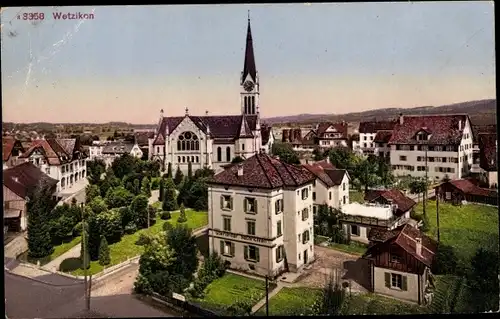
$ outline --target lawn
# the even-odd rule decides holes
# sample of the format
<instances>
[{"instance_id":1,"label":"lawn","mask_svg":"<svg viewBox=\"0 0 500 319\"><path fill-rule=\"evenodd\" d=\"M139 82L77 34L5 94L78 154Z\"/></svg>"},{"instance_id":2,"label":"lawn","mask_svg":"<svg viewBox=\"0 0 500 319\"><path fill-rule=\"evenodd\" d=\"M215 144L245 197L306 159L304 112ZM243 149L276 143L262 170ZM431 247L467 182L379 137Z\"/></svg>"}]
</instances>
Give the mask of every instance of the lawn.
<instances>
[{"instance_id":1,"label":"lawn","mask_svg":"<svg viewBox=\"0 0 500 319\"><path fill-rule=\"evenodd\" d=\"M363 255L366 251L367 249L367 245L355 241L351 241L351 243L349 244L329 243L328 247L351 254L359 255Z\"/></svg>"},{"instance_id":2,"label":"lawn","mask_svg":"<svg viewBox=\"0 0 500 319\"><path fill-rule=\"evenodd\" d=\"M396 315L407 314L423 314L428 312L426 307L422 307L416 304L409 303L395 299L381 296L376 294L369 293L367 294L353 294L346 299L343 310L342 309L343 315L371 315L392 314Z\"/></svg>"},{"instance_id":3,"label":"lawn","mask_svg":"<svg viewBox=\"0 0 500 319\"><path fill-rule=\"evenodd\" d=\"M171 219L167 221L161 220L158 216L155 224L149 228L140 230L133 234L125 234L119 242L109 245L111 262L107 267L109 267L120 263L128 259L136 256L142 254L144 247L135 244L141 233L157 234L163 231L163 224L167 222L176 224L180 213L174 211L171 215ZM187 219L186 225L193 230L208 224L208 214L205 212L197 212L193 210L187 209L185 210ZM95 274L103 270L103 266L99 265L98 261L92 261L91 264L89 273ZM74 275L83 275L84 273L83 269L78 269L70 273Z\"/></svg>"},{"instance_id":4,"label":"lawn","mask_svg":"<svg viewBox=\"0 0 500 319\"><path fill-rule=\"evenodd\" d=\"M349 193L350 202L353 203L353 202L364 203L364 193L363 191L359 192L360 191L356 191L351 190Z\"/></svg>"},{"instance_id":5,"label":"lawn","mask_svg":"<svg viewBox=\"0 0 500 319\"><path fill-rule=\"evenodd\" d=\"M217 279L208 285L204 290L205 294L204 298L198 299L193 299L193 301L207 308L216 311L224 310L228 306L240 300L251 303L253 306L265 296L265 281L254 279L230 273L226 273L222 278Z\"/></svg>"},{"instance_id":6,"label":"lawn","mask_svg":"<svg viewBox=\"0 0 500 319\"><path fill-rule=\"evenodd\" d=\"M82 237L78 236L67 240L63 242L63 243L59 245L54 247L54 252L50 255L46 257L39 259L42 266L48 263L68 251L75 246L80 243ZM32 259L28 257L28 251L27 251L18 256L18 259L22 261L31 263L36 264L38 259Z\"/></svg>"},{"instance_id":7,"label":"lawn","mask_svg":"<svg viewBox=\"0 0 500 319\"><path fill-rule=\"evenodd\" d=\"M466 265L470 263L470 259L475 253L479 246L492 251L498 251L499 240L498 217L498 208L470 203L462 206L455 206L451 204L439 202L440 234L440 240L444 243L453 246L460 262ZM430 224L430 229L428 233L431 237L437 239L436 202L430 199L427 204L427 214ZM415 211L422 214L423 208L423 203L419 203Z\"/></svg>"},{"instance_id":8,"label":"lawn","mask_svg":"<svg viewBox=\"0 0 500 319\"><path fill-rule=\"evenodd\" d=\"M311 307L314 303L321 295L321 291L322 290L302 287L294 288L285 287L269 300L269 316L283 316L304 315L308 315ZM265 316L266 314L266 308L265 305L255 313L256 315Z\"/></svg>"}]
</instances>

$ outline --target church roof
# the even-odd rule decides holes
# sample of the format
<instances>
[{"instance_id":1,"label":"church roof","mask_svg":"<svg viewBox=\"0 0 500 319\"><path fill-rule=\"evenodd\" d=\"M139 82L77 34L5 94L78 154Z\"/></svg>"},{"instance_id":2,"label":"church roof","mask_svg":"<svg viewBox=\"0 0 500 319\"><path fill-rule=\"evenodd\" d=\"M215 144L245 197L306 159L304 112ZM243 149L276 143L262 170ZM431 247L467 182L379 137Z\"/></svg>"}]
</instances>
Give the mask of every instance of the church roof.
<instances>
[{"instance_id":1,"label":"church roof","mask_svg":"<svg viewBox=\"0 0 500 319\"><path fill-rule=\"evenodd\" d=\"M238 138L249 138L253 137L252 131L251 131L245 116L242 116L241 119L240 131L239 132Z\"/></svg>"},{"instance_id":2,"label":"church roof","mask_svg":"<svg viewBox=\"0 0 500 319\"><path fill-rule=\"evenodd\" d=\"M256 74L257 74L254 54L253 47L253 43L251 31L250 20L249 18L248 20L247 35L246 39L246 43L245 56L243 72L242 76L242 80L243 82L248 74L249 74L255 83L256 79Z\"/></svg>"}]
</instances>

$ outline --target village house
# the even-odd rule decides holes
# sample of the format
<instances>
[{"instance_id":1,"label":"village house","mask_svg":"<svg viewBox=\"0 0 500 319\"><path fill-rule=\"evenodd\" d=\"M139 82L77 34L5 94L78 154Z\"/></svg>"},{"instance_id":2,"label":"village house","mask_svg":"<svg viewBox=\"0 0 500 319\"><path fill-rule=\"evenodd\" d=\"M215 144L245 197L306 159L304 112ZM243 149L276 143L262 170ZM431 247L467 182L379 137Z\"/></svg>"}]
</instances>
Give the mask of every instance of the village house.
<instances>
[{"instance_id":1,"label":"village house","mask_svg":"<svg viewBox=\"0 0 500 319\"><path fill-rule=\"evenodd\" d=\"M457 114L453 115L436 115L400 116L399 120L394 129L388 144L390 148L390 162L395 176L402 176L425 177L427 168L427 176L433 182L438 182L444 179L459 179L469 174L472 163L472 134L469 117L465 114Z\"/></svg>"},{"instance_id":2,"label":"village house","mask_svg":"<svg viewBox=\"0 0 500 319\"><path fill-rule=\"evenodd\" d=\"M328 149L338 147L348 147L348 124L344 121L340 123L336 123L324 122L318 124L315 130L311 130L310 134L315 138L316 143L320 148L324 149Z\"/></svg>"},{"instance_id":3,"label":"village house","mask_svg":"<svg viewBox=\"0 0 500 319\"><path fill-rule=\"evenodd\" d=\"M388 121L377 121L372 121L360 122L358 132L359 130L359 145L363 154L368 155L370 154L381 155L377 152L384 152L384 150L377 151L380 143L385 144L385 139L381 136L376 137L379 131L391 132L396 124L396 120Z\"/></svg>"},{"instance_id":4,"label":"village house","mask_svg":"<svg viewBox=\"0 0 500 319\"><path fill-rule=\"evenodd\" d=\"M314 205L313 208L313 214L315 215L317 210L317 206L325 204L336 209L340 209L344 205L349 204L349 176L346 170L340 169L336 169L330 162L328 156L327 159L309 164L303 164L302 166L316 177L313 187L312 197Z\"/></svg>"},{"instance_id":5,"label":"village house","mask_svg":"<svg viewBox=\"0 0 500 319\"><path fill-rule=\"evenodd\" d=\"M429 304L431 300L430 295L432 285L430 280L432 263L437 250L437 243L418 229L408 224L406 224L392 230L388 231L375 228L370 231L369 236L371 244L363 256L370 264L370 275L372 292L422 304Z\"/></svg>"},{"instance_id":6,"label":"village house","mask_svg":"<svg viewBox=\"0 0 500 319\"><path fill-rule=\"evenodd\" d=\"M265 142L263 138L260 111L260 85L258 73L256 67L250 23L248 19L245 58L240 80L240 115L209 116L207 110L205 116L194 116L189 114L188 108L186 108L185 116L173 117L165 117L161 109L160 118L154 137L149 140L149 149L148 153L149 159L159 161L165 170L170 162L175 167L179 167L186 175L190 162L193 170L201 169L207 167L219 172L236 157L248 158L263 151L269 151L269 139Z\"/></svg>"},{"instance_id":7,"label":"village house","mask_svg":"<svg viewBox=\"0 0 500 319\"><path fill-rule=\"evenodd\" d=\"M262 152L263 152L267 154L271 154L272 150L272 145L274 144L275 140L275 139L271 125L263 124L262 123L261 127L262 149L261 147Z\"/></svg>"},{"instance_id":8,"label":"village house","mask_svg":"<svg viewBox=\"0 0 500 319\"><path fill-rule=\"evenodd\" d=\"M456 205L462 204L463 201L487 204L498 206L498 194L497 190L479 187L473 180L465 179L461 179L459 180L451 180L434 187L436 196L438 196L439 200L452 203Z\"/></svg>"},{"instance_id":9,"label":"village house","mask_svg":"<svg viewBox=\"0 0 500 319\"><path fill-rule=\"evenodd\" d=\"M479 163L480 169L479 179L490 188L498 188L497 160L498 149L497 146L497 134L480 134L478 138L479 140L478 142L480 151L479 154Z\"/></svg>"},{"instance_id":10,"label":"village house","mask_svg":"<svg viewBox=\"0 0 500 319\"><path fill-rule=\"evenodd\" d=\"M352 134L349 138L350 143L350 147L354 153L358 155L362 155L363 153L361 147L360 138L359 133L354 133L356 134Z\"/></svg>"},{"instance_id":11,"label":"village house","mask_svg":"<svg viewBox=\"0 0 500 319\"><path fill-rule=\"evenodd\" d=\"M2 136L3 152L3 169L9 168L14 166L18 163L18 158L25 150L20 141L13 137L7 136L3 137Z\"/></svg>"},{"instance_id":12,"label":"village house","mask_svg":"<svg viewBox=\"0 0 500 319\"><path fill-rule=\"evenodd\" d=\"M141 129L143 130L136 129L134 132L135 140L137 144L141 150L143 154L143 158L148 158L149 146L149 139L153 139L155 134L154 129Z\"/></svg>"},{"instance_id":13,"label":"village house","mask_svg":"<svg viewBox=\"0 0 500 319\"><path fill-rule=\"evenodd\" d=\"M291 129L282 129L282 143L286 143L291 145L294 151L299 152L312 152L317 146L317 142L315 139L315 135L314 131L310 131L304 136L301 128L295 128Z\"/></svg>"},{"instance_id":14,"label":"village house","mask_svg":"<svg viewBox=\"0 0 500 319\"><path fill-rule=\"evenodd\" d=\"M386 130L381 130L376 133L376 134L373 140L374 147L373 149L373 153L377 156L386 159L389 163L390 159L390 147L388 144L390 140L392 135L392 131Z\"/></svg>"},{"instance_id":15,"label":"village house","mask_svg":"<svg viewBox=\"0 0 500 319\"><path fill-rule=\"evenodd\" d=\"M396 215L404 218L409 219L412 211L417 203L397 189L387 189L383 190L369 190L365 193L364 198L365 201L371 203L376 203L384 205L394 205L396 210Z\"/></svg>"},{"instance_id":16,"label":"village house","mask_svg":"<svg viewBox=\"0 0 500 319\"><path fill-rule=\"evenodd\" d=\"M280 160L262 153L253 156L241 163L231 165L223 171L215 175L209 183L208 193L209 235L210 252L219 252L224 260L230 261L230 268L253 272L262 275L276 276L286 271L296 272L314 260L314 242L312 207L313 206L312 193L315 176L300 166L286 164Z\"/></svg>"},{"instance_id":17,"label":"village house","mask_svg":"<svg viewBox=\"0 0 500 319\"><path fill-rule=\"evenodd\" d=\"M102 142L94 141L94 144L89 148L90 154L89 160L94 160L96 159L103 160L106 165L106 167L110 167L115 159L123 155L128 154L139 159L143 156L142 150L140 148L137 143L131 143L119 141L120 142L109 142L111 141Z\"/></svg>"},{"instance_id":18,"label":"village house","mask_svg":"<svg viewBox=\"0 0 500 319\"><path fill-rule=\"evenodd\" d=\"M36 166L30 162L25 162L16 166L3 170L3 200L4 224L11 231L25 231L27 227L27 209L26 205L29 198L36 187L40 182L52 188L54 194L57 189L58 180L52 178L45 174Z\"/></svg>"},{"instance_id":19,"label":"village house","mask_svg":"<svg viewBox=\"0 0 500 319\"><path fill-rule=\"evenodd\" d=\"M75 185L79 180L86 180L87 173L86 168L86 157L82 150L78 139L46 139L33 141L30 146L23 154L19 156L19 160L31 162L43 172L52 178L58 180L57 188L57 192L69 189Z\"/></svg>"}]
</instances>

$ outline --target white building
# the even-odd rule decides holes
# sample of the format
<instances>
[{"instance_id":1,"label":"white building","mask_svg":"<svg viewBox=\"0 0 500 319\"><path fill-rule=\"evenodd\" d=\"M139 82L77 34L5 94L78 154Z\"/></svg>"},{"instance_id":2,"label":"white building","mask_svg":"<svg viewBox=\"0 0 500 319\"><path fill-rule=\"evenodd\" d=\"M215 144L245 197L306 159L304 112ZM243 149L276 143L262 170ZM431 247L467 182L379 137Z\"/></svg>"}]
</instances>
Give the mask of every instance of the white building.
<instances>
[{"instance_id":1,"label":"white building","mask_svg":"<svg viewBox=\"0 0 500 319\"><path fill-rule=\"evenodd\" d=\"M364 122L360 122L359 127L359 146L361 149L362 153L366 155L370 154L374 154L378 155L375 149L378 147L377 143L374 139L379 131L392 131L395 125L396 125L396 121L366 121Z\"/></svg>"},{"instance_id":2,"label":"white building","mask_svg":"<svg viewBox=\"0 0 500 319\"><path fill-rule=\"evenodd\" d=\"M428 178L433 182L438 182L446 177L453 179L460 179L469 173L472 163L473 142L469 116L461 113L460 115L436 115L414 116L401 116L393 131L389 144L390 148L390 162L395 176L404 176L425 177L426 165Z\"/></svg>"},{"instance_id":3,"label":"white building","mask_svg":"<svg viewBox=\"0 0 500 319\"><path fill-rule=\"evenodd\" d=\"M90 155L89 160L99 159L105 161L106 167L110 167L114 160L122 155L127 154L140 159L144 155L137 143L117 142L112 141L101 142L95 141L93 145L89 147Z\"/></svg>"},{"instance_id":4,"label":"white building","mask_svg":"<svg viewBox=\"0 0 500 319\"><path fill-rule=\"evenodd\" d=\"M37 166L46 174L52 178L58 180L57 188L57 192L69 189L79 181L86 178L87 174L86 169L85 155L82 151L78 139L45 139L33 141L31 145L19 158L19 160L29 161Z\"/></svg>"},{"instance_id":5,"label":"white building","mask_svg":"<svg viewBox=\"0 0 500 319\"><path fill-rule=\"evenodd\" d=\"M214 169L216 172L220 171L236 157L248 158L262 151L269 152L269 139L263 142L260 115L260 86L258 73L256 68L250 24L250 20L248 22L245 57L244 65L240 80L240 103L241 115L208 116L208 110L204 116L191 116L186 108L185 116L177 117L164 117L162 109L155 137L149 140L148 159L160 161L166 170L169 162L174 168L178 166L185 174L188 169L188 163L191 162L193 170L200 169L206 167Z\"/></svg>"},{"instance_id":6,"label":"white building","mask_svg":"<svg viewBox=\"0 0 500 319\"><path fill-rule=\"evenodd\" d=\"M253 156L241 163L232 165L223 171L215 175L213 180L209 185L209 242L210 252L220 253L225 260L230 261L230 268L266 275L275 276L286 271L296 272L314 259L314 241L312 208L313 204L312 193L315 176L300 166L286 164L280 160L261 153Z\"/></svg>"},{"instance_id":7,"label":"white building","mask_svg":"<svg viewBox=\"0 0 500 319\"><path fill-rule=\"evenodd\" d=\"M340 169L336 169L330 162L328 158L326 160L308 164L303 164L304 167L316 177L313 187L313 193L312 195L314 204L313 211L315 215L318 205L326 204L331 207L339 209L344 205L349 204L349 176L346 170Z\"/></svg>"}]
</instances>

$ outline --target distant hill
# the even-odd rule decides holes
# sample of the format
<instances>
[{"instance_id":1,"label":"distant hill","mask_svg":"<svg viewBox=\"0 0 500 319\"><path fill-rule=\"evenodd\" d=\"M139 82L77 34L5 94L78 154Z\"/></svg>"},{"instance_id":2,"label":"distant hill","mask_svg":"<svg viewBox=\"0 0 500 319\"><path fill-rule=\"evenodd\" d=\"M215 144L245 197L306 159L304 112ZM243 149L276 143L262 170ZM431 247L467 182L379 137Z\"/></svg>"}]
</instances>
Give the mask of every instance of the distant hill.
<instances>
[{"instance_id":1,"label":"distant hill","mask_svg":"<svg viewBox=\"0 0 500 319\"><path fill-rule=\"evenodd\" d=\"M308 124L318 122L330 121L335 122L343 120L347 122L359 122L373 120L380 120L397 117L401 112L404 115L435 114L466 113L470 116L472 123L477 125L490 124L496 123L496 99L481 100L464 102L434 107L435 106L426 106L411 108L389 108L377 109L360 112L341 114L303 114L288 116L274 117L263 119L266 123L273 124Z\"/></svg>"}]
</instances>

